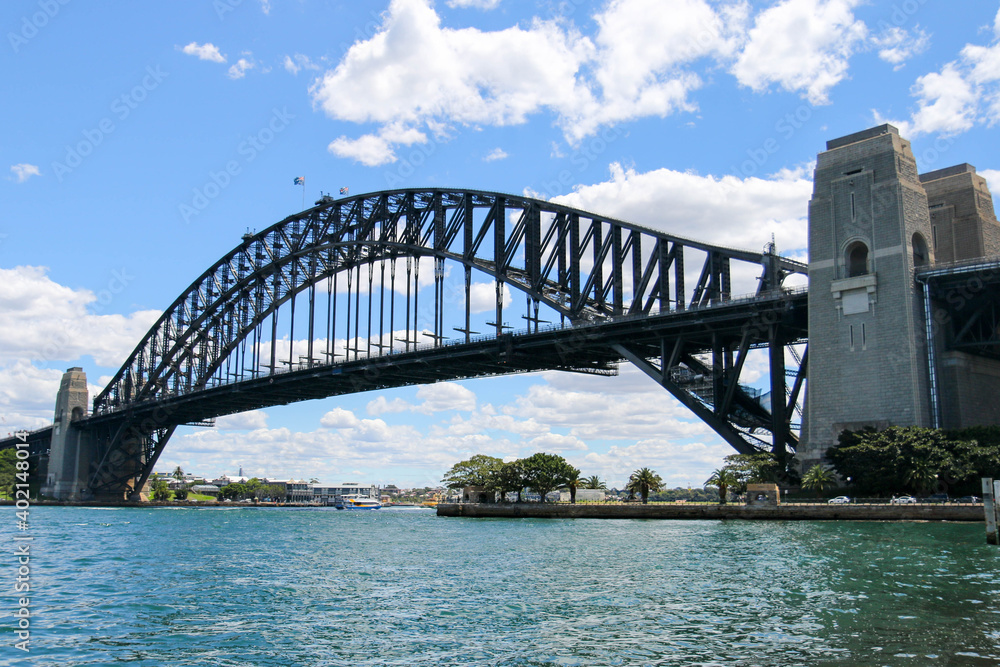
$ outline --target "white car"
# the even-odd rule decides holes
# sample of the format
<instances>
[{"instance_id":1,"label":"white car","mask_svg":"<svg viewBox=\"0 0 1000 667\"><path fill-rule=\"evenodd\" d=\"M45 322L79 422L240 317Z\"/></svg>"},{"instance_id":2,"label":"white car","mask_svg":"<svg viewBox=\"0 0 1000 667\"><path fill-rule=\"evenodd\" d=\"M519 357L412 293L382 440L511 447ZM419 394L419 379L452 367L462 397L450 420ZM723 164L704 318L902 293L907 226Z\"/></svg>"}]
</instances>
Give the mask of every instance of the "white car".
<instances>
[{"instance_id":1,"label":"white car","mask_svg":"<svg viewBox=\"0 0 1000 667\"><path fill-rule=\"evenodd\" d=\"M914 504L918 502L913 496L905 496L895 497L891 499L890 504Z\"/></svg>"},{"instance_id":2,"label":"white car","mask_svg":"<svg viewBox=\"0 0 1000 667\"><path fill-rule=\"evenodd\" d=\"M839 496L828 500L828 504L846 504L850 503L850 498L846 496Z\"/></svg>"}]
</instances>

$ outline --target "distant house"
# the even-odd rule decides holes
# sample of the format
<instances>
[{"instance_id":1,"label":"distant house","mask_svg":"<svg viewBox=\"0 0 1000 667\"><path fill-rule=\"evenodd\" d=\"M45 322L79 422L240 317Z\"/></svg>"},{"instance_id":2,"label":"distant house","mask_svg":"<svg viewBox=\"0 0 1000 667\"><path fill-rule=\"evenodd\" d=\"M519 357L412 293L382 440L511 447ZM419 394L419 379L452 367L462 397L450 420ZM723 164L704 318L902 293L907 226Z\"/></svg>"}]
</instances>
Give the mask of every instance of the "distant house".
<instances>
[{"instance_id":1,"label":"distant house","mask_svg":"<svg viewBox=\"0 0 1000 667\"><path fill-rule=\"evenodd\" d=\"M191 492L197 494L214 496L218 495L220 488L213 484L198 484L191 487Z\"/></svg>"},{"instance_id":2,"label":"distant house","mask_svg":"<svg viewBox=\"0 0 1000 667\"><path fill-rule=\"evenodd\" d=\"M251 478L243 476L229 476L224 474L220 477L212 481L212 484L218 486L220 488L232 483L245 483Z\"/></svg>"}]
</instances>

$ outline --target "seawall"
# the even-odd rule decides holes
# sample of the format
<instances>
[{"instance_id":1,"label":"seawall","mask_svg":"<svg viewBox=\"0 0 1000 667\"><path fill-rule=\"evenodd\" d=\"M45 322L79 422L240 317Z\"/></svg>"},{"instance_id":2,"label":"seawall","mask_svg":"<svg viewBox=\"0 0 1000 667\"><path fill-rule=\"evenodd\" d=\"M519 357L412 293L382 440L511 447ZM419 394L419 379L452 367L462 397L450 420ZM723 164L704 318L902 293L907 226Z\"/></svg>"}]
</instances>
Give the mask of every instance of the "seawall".
<instances>
[{"instance_id":1,"label":"seawall","mask_svg":"<svg viewBox=\"0 0 1000 667\"><path fill-rule=\"evenodd\" d=\"M756 507L729 504L725 505L671 503L643 504L576 504L532 503L506 504L442 503L437 506L437 515L447 517L500 518L582 518L617 519L703 519L790 520L862 520L885 521L944 521L985 522L984 506L968 504L859 505L791 504L767 507Z\"/></svg>"}]
</instances>

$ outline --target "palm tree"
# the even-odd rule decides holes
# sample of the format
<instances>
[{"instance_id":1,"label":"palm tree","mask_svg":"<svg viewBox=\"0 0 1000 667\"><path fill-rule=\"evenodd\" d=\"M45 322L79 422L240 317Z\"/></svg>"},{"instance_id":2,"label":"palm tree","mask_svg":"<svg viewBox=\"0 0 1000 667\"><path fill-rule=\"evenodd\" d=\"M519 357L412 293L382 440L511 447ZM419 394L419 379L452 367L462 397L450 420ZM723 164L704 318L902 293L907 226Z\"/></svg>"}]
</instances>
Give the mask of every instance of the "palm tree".
<instances>
[{"instance_id":1,"label":"palm tree","mask_svg":"<svg viewBox=\"0 0 1000 667\"><path fill-rule=\"evenodd\" d=\"M917 492L925 492L936 483L938 476L930 462L924 458L913 461L911 469L906 473L905 478L906 483L914 487Z\"/></svg>"},{"instance_id":2,"label":"palm tree","mask_svg":"<svg viewBox=\"0 0 1000 667\"><path fill-rule=\"evenodd\" d=\"M819 497L824 489L833 486L836 482L836 478L833 472L828 468L820 464L816 464L809 469L802 477L802 487L806 489L814 489Z\"/></svg>"},{"instance_id":3,"label":"palm tree","mask_svg":"<svg viewBox=\"0 0 1000 667\"><path fill-rule=\"evenodd\" d=\"M582 486L579 488L592 489L602 489L606 490L607 486L605 482L601 480L597 475L584 479Z\"/></svg>"},{"instance_id":4,"label":"palm tree","mask_svg":"<svg viewBox=\"0 0 1000 667\"><path fill-rule=\"evenodd\" d=\"M570 490L570 500L571 504L575 504L576 498L576 492L578 488L582 488L584 481L580 475L580 470L573 467L569 467L564 474L564 486Z\"/></svg>"},{"instance_id":5,"label":"palm tree","mask_svg":"<svg viewBox=\"0 0 1000 667\"><path fill-rule=\"evenodd\" d=\"M172 474L173 478L178 481L182 481L184 478L184 472L179 464L175 469Z\"/></svg>"},{"instance_id":6,"label":"palm tree","mask_svg":"<svg viewBox=\"0 0 1000 667\"><path fill-rule=\"evenodd\" d=\"M659 491L663 485L662 479L653 471L647 468L642 468L633 472L626 487L628 489L632 491L637 491L641 496L643 504L647 504L649 493Z\"/></svg>"},{"instance_id":7,"label":"palm tree","mask_svg":"<svg viewBox=\"0 0 1000 667\"><path fill-rule=\"evenodd\" d=\"M722 505L726 504L727 489L738 485L739 481L733 471L728 467L723 467L714 471L708 480L704 484L705 487L713 486L718 488L720 499L719 504Z\"/></svg>"}]
</instances>

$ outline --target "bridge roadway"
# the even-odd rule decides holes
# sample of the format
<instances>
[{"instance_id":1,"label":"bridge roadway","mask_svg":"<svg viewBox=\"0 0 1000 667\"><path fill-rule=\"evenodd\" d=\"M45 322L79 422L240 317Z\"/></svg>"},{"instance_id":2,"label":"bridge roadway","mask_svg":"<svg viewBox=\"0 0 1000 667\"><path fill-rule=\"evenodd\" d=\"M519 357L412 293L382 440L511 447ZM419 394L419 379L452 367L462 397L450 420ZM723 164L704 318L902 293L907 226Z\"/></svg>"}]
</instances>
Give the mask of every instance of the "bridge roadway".
<instances>
[{"instance_id":1,"label":"bridge roadway","mask_svg":"<svg viewBox=\"0 0 1000 667\"><path fill-rule=\"evenodd\" d=\"M730 349L747 335L751 345L766 345L768 331L774 323L781 327L786 344L807 340L807 290L802 288L658 314L615 317L589 324L544 329L536 333L513 333L383 355L280 371L275 374L206 387L192 392L132 404L125 410L89 415L74 423L81 430L103 427L127 415L134 421L154 420L158 425L199 423L230 414L313 399L434 382L549 370L555 370L612 375L625 356L614 346L618 345L645 359L677 359L711 352L721 344ZM43 440L50 427L32 433L28 440ZM0 448L13 445L14 439L0 440Z\"/></svg>"}]
</instances>

